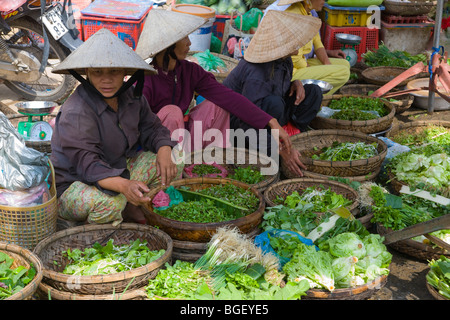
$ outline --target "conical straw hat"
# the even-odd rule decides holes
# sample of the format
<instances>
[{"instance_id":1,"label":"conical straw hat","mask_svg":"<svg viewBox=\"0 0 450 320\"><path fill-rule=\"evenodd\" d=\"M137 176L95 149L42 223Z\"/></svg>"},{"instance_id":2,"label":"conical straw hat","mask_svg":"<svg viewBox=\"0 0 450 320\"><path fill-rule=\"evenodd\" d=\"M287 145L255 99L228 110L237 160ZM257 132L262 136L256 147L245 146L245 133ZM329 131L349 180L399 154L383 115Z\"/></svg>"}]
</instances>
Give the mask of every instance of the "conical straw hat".
<instances>
[{"instance_id":1,"label":"conical straw hat","mask_svg":"<svg viewBox=\"0 0 450 320\"><path fill-rule=\"evenodd\" d=\"M279 59L284 57L299 49L308 43L318 33L322 23L320 19L309 16L305 16L295 13L273 10L269 10L262 20L248 47L244 53L244 59L253 63L263 63Z\"/></svg>"},{"instance_id":2,"label":"conical straw hat","mask_svg":"<svg viewBox=\"0 0 450 320\"><path fill-rule=\"evenodd\" d=\"M85 68L122 68L127 70L127 74L131 75L136 71L141 69L148 73L156 73L153 67L148 64L138 55L127 44L106 28L102 28L89 38L79 47L74 51L52 70L53 73L68 74L70 69L74 70L80 74L85 74Z\"/></svg>"},{"instance_id":3,"label":"conical straw hat","mask_svg":"<svg viewBox=\"0 0 450 320\"><path fill-rule=\"evenodd\" d=\"M162 9L151 9L147 17L136 48L136 53L144 59L152 57L187 36L207 22L208 20L199 16Z\"/></svg>"},{"instance_id":4,"label":"conical straw hat","mask_svg":"<svg viewBox=\"0 0 450 320\"><path fill-rule=\"evenodd\" d=\"M280 6L291 4L293 4L298 2L302 2L305 0L280 0L277 5Z\"/></svg>"}]
</instances>

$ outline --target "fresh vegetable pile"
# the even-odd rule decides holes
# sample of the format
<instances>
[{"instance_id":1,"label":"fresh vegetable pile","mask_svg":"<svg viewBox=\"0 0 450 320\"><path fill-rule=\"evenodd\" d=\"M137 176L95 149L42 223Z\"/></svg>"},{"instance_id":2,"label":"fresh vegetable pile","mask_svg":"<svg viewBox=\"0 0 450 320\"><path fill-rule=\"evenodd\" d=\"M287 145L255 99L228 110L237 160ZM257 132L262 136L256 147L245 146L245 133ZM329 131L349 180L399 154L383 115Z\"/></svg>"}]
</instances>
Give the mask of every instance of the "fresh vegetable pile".
<instances>
[{"instance_id":1,"label":"fresh vegetable pile","mask_svg":"<svg viewBox=\"0 0 450 320\"><path fill-rule=\"evenodd\" d=\"M326 188L322 185L306 187L300 195L298 191L294 191L284 199L279 199L277 202L286 206L292 209L296 207L299 203L303 205L309 204L313 204L313 208L311 210L314 212L323 212L340 207L346 207L351 205L353 202L347 199L342 195L335 192L330 189L332 188Z\"/></svg>"},{"instance_id":2,"label":"fresh vegetable pile","mask_svg":"<svg viewBox=\"0 0 450 320\"><path fill-rule=\"evenodd\" d=\"M101 275L112 274L137 268L145 265L160 258L165 253L165 249L157 250L150 250L147 245L147 241L142 241L138 239L129 244L118 245L114 245L113 239L110 239L104 247L97 242L91 247L86 248L83 250L70 248L63 252L63 257L67 258L70 262L64 268L63 273L73 275Z\"/></svg>"},{"instance_id":3,"label":"fresh vegetable pile","mask_svg":"<svg viewBox=\"0 0 450 320\"><path fill-rule=\"evenodd\" d=\"M368 144L364 142L344 142L340 143L336 141L329 147L325 147L321 149L319 154L313 154L312 159L320 160L333 161L351 161L363 159L367 159L375 156L378 154L376 142Z\"/></svg>"},{"instance_id":4,"label":"fresh vegetable pile","mask_svg":"<svg viewBox=\"0 0 450 320\"><path fill-rule=\"evenodd\" d=\"M438 291L438 293L442 295L445 299L450 299L450 259L442 255L438 260L432 259L429 263L430 271L427 273L426 278L427 282Z\"/></svg>"},{"instance_id":5,"label":"fresh vegetable pile","mask_svg":"<svg viewBox=\"0 0 450 320\"><path fill-rule=\"evenodd\" d=\"M382 44L374 51L370 50L363 54L364 63L371 67L384 66L388 66L408 68L414 65L419 62L427 63L427 56L423 54L412 55L405 51L397 50L391 51L388 47Z\"/></svg>"},{"instance_id":6,"label":"fresh vegetable pile","mask_svg":"<svg viewBox=\"0 0 450 320\"><path fill-rule=\"evenodd\" d=\"M215 185L198 191L199 193L211 196L226 201L240 207L247 208L250 212L254 212L259 206L259 199L250 189L246 189L235 185L231 183L227 183L225 184Z\"/></svg>"},{"instance_id":7,"label":"fresh vegetable pile","mask_svg":"<svg viewBox=\"0 0 450 320\"><path fill-rule=\"evenodd\" d=\"M234 170L234 174L228 176L228 178L240 181L244 183L251 184L256 184L264 180L265 178L257 168L250 166L248 167L239 167Z\"/></svg>"},{"instance_id":8,"label":"fresh vegetable pile","mask_svg":"<svg viewBox=\"0 0 450 320\"><path fill-rule=\"evenodd\" d=\"M429 125L422 128L419 127L417 131L412 132L408 130L404 130L397 133L392 139L393 141L402 145L413 146L418 146L431 143L435 143L443 145L450 145L450 129L442 126L434 125Z\"/></svg>"},{"instance_id":9,"label":"fresh vegetable pile","mask_svg":"<svg viewBox=\"0 0 450 320\"><path fill-rule=\"evenodd\" d=\"M16 268L12 268L13 262L14 264L14 259L4 252L0 252L0 300L6 299L23 289L24 287L32 281L36 274L36 271L32 264L28 268L24 266L17 266Z\"/></svg>"},{"instance_id":10,"label":"fresh vegetable pile","mask_svg":"<svg viewBox=\"0 0 450 320\"><path fill-rule=\"evenodd\" d=\"M332 99L328 105L328 108L336 110L349 110L354 111L358 110L361 111L372 112L380 117L384 117L389 113L389 109L385 105L382 99L365 97L355 96L348 96L337 99Z\"/></svg>"},{"instance_id":11,"label":"fresh vegetable pile","mask_svg":"<svg viewBox=\"0 0 450 320\"><path fill-rule=\"evenodd\" d=\"M202 177L209 174L217 173L221 173L221 170L214 166L209 164L198 164L192 169L192 173L196 174L197 176Z\"/></svg>"},{"instance_id":12,"label":"fresh vegetable pile","mask_svg":"<svg viewBox=\"0 0 450 320\"><path fill-rule=\"evenodd\" d=\"M373 113L365 111L359 110L353 110L348 109L344 110L341 110L332 114L329 119L345 120L352 121L360 121L371 120L379 118L379 116Z\"/></svg>"}]
</instances>

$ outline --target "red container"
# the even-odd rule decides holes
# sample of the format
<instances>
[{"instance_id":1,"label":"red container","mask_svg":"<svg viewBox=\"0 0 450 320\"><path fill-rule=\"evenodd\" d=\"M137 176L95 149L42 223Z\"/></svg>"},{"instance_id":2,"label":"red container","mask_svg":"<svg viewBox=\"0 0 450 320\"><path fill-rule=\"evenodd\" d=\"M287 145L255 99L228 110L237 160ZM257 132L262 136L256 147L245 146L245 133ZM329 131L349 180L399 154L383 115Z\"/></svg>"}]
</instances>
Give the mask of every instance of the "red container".
<instances>
[{"instance_id":1,"label":"red container","mask_svg":"<svg viewBox=\"0 0 450 320\"><path fill-rule=\"evenodd\" d=\"M420 16L404 16L390 15L386 15L382 14L382 20L388 23L393 24L407 24L426 23L428 20L428 16L424 15Z\"/></svg>"},{"instance_id":2,"label":"red container","mask_svg":"<svg viewBox=\"0 0 450 320\"><path fill-rule=\"evenodd\" d=\"M137 20L132 20L112 18L104 18L95 16L81 15L82 38L84 42L92 35L102 28L105 28L109 30L130 46L134 50L135 50L147 16L148 12L141 19Z\"/></svg>"},{"instance_id":3,"label":"red container","mask_svg":"<svg viewBox=\"0 0 450 320\"><path fill-rule=\"evenodd\" d=\"M363 54L370 50L378 48L379 34L379 29L374 28L362 27L336 27L332 26L322 23L321 32L321 37L323 45L327 49L342 49L344 45L337 41L335 35L339 33L345 33L360 36L361 40L360 44L355 46L358 58L358 63L362 58L362 54Z\"/></svg>"}]
</instances>

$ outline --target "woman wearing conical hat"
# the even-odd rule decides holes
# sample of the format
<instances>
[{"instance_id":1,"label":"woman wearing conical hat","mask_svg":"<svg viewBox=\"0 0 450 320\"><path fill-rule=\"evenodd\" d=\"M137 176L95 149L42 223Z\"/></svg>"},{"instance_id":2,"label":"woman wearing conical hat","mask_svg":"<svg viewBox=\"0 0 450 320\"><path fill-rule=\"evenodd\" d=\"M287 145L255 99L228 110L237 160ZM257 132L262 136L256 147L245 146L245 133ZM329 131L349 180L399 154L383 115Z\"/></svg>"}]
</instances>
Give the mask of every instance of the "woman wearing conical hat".
<instances>
[{"instance_id":1,"label":"woman wearing conical hat","mask_svg":"<svg viewBox=\"0 0 450 320\"><path fill-rule=\"evenodd\" d=\"M244 97L219 83L212 73L206 71L198 64L185 60L189 51L190 43L188 35L204 24L207 20L193 15L161 9L154 9L149 12L135 52L145 59L152 59L150 63L157 70L157 74L146 76L143 92L153 110L172 133L182 132L185 127L190 134L191 141L183 141L188 135L171 136L184 142L185 150L194 150L203 149L207 146L229 147L230 143L227 133L229 128L229 118L231 113L255 129L263 129L268 128L278 130L281 143L280 147L290 156L291 144L289 136L274 117L264 112ZM222 133L223 139L216 139L212 142L204 138L206 130L215 129ZM195 93L201 95L205 100L187 111ZM297 172L301 175L301 170L304 166L298 158L292 160L296 165ZM189 111L186 123L184 115Z\"/></svg>"},{"instance_id":2,"label":"woman wearing conical hat","mask_svg":"<svg viewBox=\"0 0 450 320\"><path fill-rule=\"evenodd\" d=\"M321 21L317 18L301 16L297 14L271 10L260 23L257 30L244 53L244 57L230 73L224 81L224 85L239 93L243 94L260 108L278 119L279 124L283 126L291 124L301 131L306 131L311 120L315 118L320 108L322 100L322 91L317 85L309 84L303 86L299 80L292 81L293 66L291 56L297 53L298 49L310 40L312 36L320 27ZM235 117L231 117L231 128L236 129L248 129L247 125ZM284 162L288 158L281 155Z\"/></svg>"},{"instance_id":3,"label":"woman wearing conical hat","mask_svg":"<svg viewBox=\"0 0 450 320\"><path fill-rule=\"evenodd\" d=\"M348 80L350 76L350 65L346 58L345 53L341 50L325 49L320 36L319 32L314 34L313 39L299 49L298 53L292 56L294 67L293 80L298 80L311 79L322 80L331 84L334 88L325 94L331 95L341 88ZM277 0L266 9L266 14L272 10L281 10L287 12L291 12L306 16L312 16L314 11L318 12L322 10L325 0ZM310 54L314 53L316 57Z\"/></svg>"},{"instance_id":4,"label":"woman wearing conical hat","mask_svg":"<svg viewBox=\"0 0 450 320\"><path fill-rule=\"evenodd\" d=\"M139 207L150 200L144 194L149 191L147 184L153 181L168 184L177 174L177 167L171 159L172 148L177 143L170 140L170 133L152 111L141 92L145 73L151 73L155 70L146 63L127 45L107 29L100 29L56 67L52 72L59 73L69 73L75 76L81 83L61 107L57 115L52 140L52 149L51 160L55 169L59 217L67 221L75 221L81 223L112 223L116 225L123 221L145 223L145 218ZM131 76L128 81L124 83L125 76Z\"/></svg>"}]
</instances>

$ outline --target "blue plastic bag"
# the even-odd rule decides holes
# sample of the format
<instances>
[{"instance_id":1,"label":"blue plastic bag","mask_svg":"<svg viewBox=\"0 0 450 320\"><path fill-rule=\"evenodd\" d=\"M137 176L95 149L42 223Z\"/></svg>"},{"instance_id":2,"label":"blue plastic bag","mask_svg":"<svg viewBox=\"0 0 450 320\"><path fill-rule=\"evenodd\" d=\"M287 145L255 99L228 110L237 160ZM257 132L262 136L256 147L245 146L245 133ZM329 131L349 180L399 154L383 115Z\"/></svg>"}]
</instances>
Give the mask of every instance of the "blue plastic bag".
<instances>
[{"instance_id":1,"label":"blue plastic bag","mask_svg":"<svg viewBox=\"0 0 450 320\"><path fill-rule=\"evenodd\" d=\"M290 235L299 239L303 243L307 245L314 245L313 240L303 237L299 234L293 231L286 230L280 229L271 229L256 236L254 240L255 245L261 248L264 253L271 253L278 258L280 263L281 267L285 264L291 260L285 257L281 257L281 256L277 254L270 244L270 240L269 236L272 237L280 237L286 235ZM317 248L316 246L316 250L320 250Z\"/></svg>"}]
</instances>

